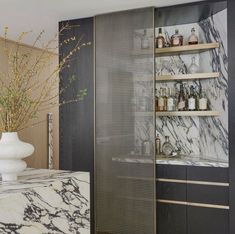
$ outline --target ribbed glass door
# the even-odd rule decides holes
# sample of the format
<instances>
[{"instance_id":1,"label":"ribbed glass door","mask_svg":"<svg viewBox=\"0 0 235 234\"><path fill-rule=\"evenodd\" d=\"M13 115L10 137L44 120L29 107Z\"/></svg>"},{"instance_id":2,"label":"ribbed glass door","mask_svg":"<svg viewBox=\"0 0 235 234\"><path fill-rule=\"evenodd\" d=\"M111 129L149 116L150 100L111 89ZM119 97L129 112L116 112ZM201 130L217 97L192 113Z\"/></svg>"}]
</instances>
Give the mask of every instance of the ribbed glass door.
<instances>
[{"instance_id":1,"label":"ribbed glass door","mask_svg":"<svg viewBox=\"0 0 235 234\"><path fill-rule=\"evenodd\" d=\"M96 142L95 153L95 205L96 233L125 234L155 234L155 185L155 135L154 84L154 8L145 9L120 12L97 16L95 20L95 31L96 37L95 41L96 51L95 67L96 71L96 90L95 138Z\"/></svg>"}]
</instances>

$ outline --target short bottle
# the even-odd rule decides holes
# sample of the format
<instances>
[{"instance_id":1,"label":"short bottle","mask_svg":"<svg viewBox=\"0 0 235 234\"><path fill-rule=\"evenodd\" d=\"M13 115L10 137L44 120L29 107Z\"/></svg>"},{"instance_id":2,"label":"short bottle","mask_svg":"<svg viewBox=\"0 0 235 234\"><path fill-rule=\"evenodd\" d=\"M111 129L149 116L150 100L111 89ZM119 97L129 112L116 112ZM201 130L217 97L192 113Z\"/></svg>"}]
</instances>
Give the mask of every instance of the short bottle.
<instances>
[{"instance_id":1,"label":"short bottle","mask_svg":"<svg viewBox=\"0 0 235 234\"><path fill-rule=\"evenodd\" d=\"M189 45L193 45L198 44L198 38L195 32L196 32L194 26L191 30L191 34L188 39L188 43Z\"/></svg>"},{"instance_id":2,"label":"short bottle","mask_svg":"<svg viewBox=\"0 0 235 234\"><path fill-rule=\"evenodd\" d=\"M199 71L199 67L196 63L196 58L193 56L191 60L191 63L188 69L189 74L192 74L200 72Z\"/></svg>"},{"instance_id":3,"label":"short bottle","mask_svg":"<svg viewBox=\"0 0 235 234\"><path fill-rule=\"evenodd\" d=\"M157 134L156 139L156 155L160 155L161 153L161 142L159 134Z\"/></svg>"},{"instance_id":4,"label":"short bottle","mask_svg":"<svg viewBox=\"0 0 235 234\"><path fill-rule=\"evenodd\" d=\"M167 111L174 111L175 109L175 101L174 96L172 92L172 89L170 88L168 88L168 92L167 103Z\"/></svg>"},{"instance_id":5,"label":"short bottle","mask_svg":"<svg viewBox=\"0 0 235 234\"><path fill-rule=\"evenodd\" d=\"M165 136L165 141L163 145L162 146L162 153L167 156L170 156L174 150L174 148L170 142L169 137L170 136Z\"/></svg>"},{"instance_id":6,"label":"short bottle","mask_svg":"<svg viewBox=\"0 0 235 234\"><path fill-rule=\"evenodd\" d=\"M177 29L176 28L175 33L176 34L172 35L171 40L171 46L174 46L172 47L177 46L182 46L183 44L183 36L179 34L179 30Z\"/></svg>"},{"instance_id":7,"label":"short bottle","mask_svg":"<svg viewBox=\"0 0 235 234\"><path fill-rule=\"evenodd\" d=\"M200 111L204 111L208 110L208 102L205 92L202 90L201 90L199 98L199 109Z\"/></svg>"},{"instance_id":8,"label":"short bottle","mask_svg":"<svg viewBox=\"0 0 235 234\"><path fill-rule=\"evenodd\" d=\"M161 48L165 47L165 39L162 33L162 28L159 28L159 32L157 37L156 40L156 48Z\"/></svg>"},{"instance_id":9,"label":"short bottle","mask_svg":"<svg viewBox=\"0 0 235 234\"><path fill-rule=\"evenodd\" d=\"M183 83L180 84L180 89L178 97L178 103L177 107L178 111L185 111L186 106L186 102L184 90Z\"/></svg>"},{"instance_id":10,"label":"short bottle","mask_svg":"<svg viewBox=\"0 0 235 234\"><path fill-rule=\"evenodd\" d=\"M190 94L188 98L188 110L191 111L195 111L196 109L196 97L195 93L194 88L192 85L190 88Z\"/></svg>"}]
</instances>

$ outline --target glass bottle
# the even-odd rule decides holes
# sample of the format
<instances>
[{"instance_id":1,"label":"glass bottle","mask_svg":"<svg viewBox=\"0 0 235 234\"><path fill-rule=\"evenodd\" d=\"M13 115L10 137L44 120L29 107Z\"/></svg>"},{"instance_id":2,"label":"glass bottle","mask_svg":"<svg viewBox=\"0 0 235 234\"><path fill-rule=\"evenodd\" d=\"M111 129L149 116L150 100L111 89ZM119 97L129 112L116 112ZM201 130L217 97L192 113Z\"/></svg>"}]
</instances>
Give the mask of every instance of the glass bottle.
<instances>
[{"instance_id":1,"label":"glass bottle","mask_svg":"<svg viewBox=\"0 0 235 234\"><path fill-rule=\"evenodd\" d=\"M182 82L180 85L180 90L178 98L178 106L177 104L178 108L178 111L184 111L185 109L185 104L186 104L185 100L186 102L185 97L184 88Z\"/></svg>"},{"instance_id":2,"label":"glass bottle","mask_svg":"<svg viewBox=\"0 0 235 234\"><path fill-rule=\"evenodd\" d=\"M158 98L158 106L157 110L160 111L164 111L164 103L163 90L164 89L160 88L160 94Z\"/></svg>"},{"instance_id":3,"label":"glass bottle","mask_svg":"<svg viewBox=\"0 0 235 234\"><path fill-rule=\"evenodd\" d=\"M208 102L205 92L202 90L201 89L199 100L199 110L202 111L206 111L208 108Z\"/></svg>"},{"instance_id":4,"label":"glass bottle","mask_svg":"<svg viewBox=\"0 0 235 234\"><path fill-rule=\"evenodd\" d=\"M167 101L168 97L167 88L164 88L163 91L164 105L164 111L167 111Z\"/></svg>"},{"instance_id":5,"label":"glass bottle","mask_svg":"<svg viewBox=\"0 0 235 234\"><path fill-rule=\"evenodd\" d=\"M196 63L195 60L196 60L194 56L193 56L191 60L191 64L188 69L189 73L192 74L200 72L199 71L199 67Z\"/></svg>"},{"instance_id":6,"label":"glass bottle","mask_svg":"<svg viewBox=\"0 0 235 234\"><path fill-rule=\"evenodd\" d=\"M162 33L162 28L159 28L159 32L157 37L156 40L156 48L161 48L165 47L165 39Z\"/></svg>"},{"instance_id":7,"label":"glass bottle","mask_svg":"<svg viewBox=\"0 0 235 234\"><path fill-rule=\"evenodd\" d=\"M188 39L188 43L189 45L193 45L198 44L198 38L196 34L195 35L195 30L194 26L191 30L191 34Z\"/></svg>"},{"instance_id":8,"label":"glass bottle","mask_svg":"<svg viewBox=\"0 0 235 234\"><path fill-rule=\"evenodd\" d=\"M163 145L162 146L162 153L167 156L170 156L174 150L174 148L170 142L169 137L170 136L165 136L165 141Z\"/></svg>"},{"instance_id":9,"label":"glass bottle","mask_svg":"<svg viewBox=\"0 0 235 234\"><path fill-rule=\"evenodd\" d=\"M190 86L190 94L188 100L188 110L191 111L195 111L196 109L196 97L195 93L194 88L193 86Z\"/></svg>"},{"instance_id":10,"label":"glass bottle","mask_svg":"<svg viewBox=\"0 0 235 234\"><path fill-rule=\"evenodd\" d=\"M159 134L157 134L156 141L156 155L160 155L161 151L161 142Z\"/></svg>"},{"instance_id":11,"label":"glass bottle","mask_svg":"<svg viewBox=\"0 0 235 234\"><path fill-rule=\"evenodd\" d=\"M175 107L175 101L173 93L172 95L172 90L170 87L168 90L167 106L167 111L174 111Z\"/></svg>"},{"instance_id":12,"label":"glass bottle","mask_svg":"<svg viewBox=\"0 0 235 234\"><path fill-rule=\"evenodd\" d=\"M141 49L148 49L149 47L149 39L147 35L147 31L148 30L144 29L144 33L142 37L141 38Z\"/></svg>"},{"instance_id":13,"label":"glass bottle","mask_svg":"<svg viewBox=\"0 0 235 234\"><path fill-rule=\"evenodd\" d=\"M176 34L172 35L171 40L171 46L182 46L183 44L183 36L179 34L179 30L177 29L176 28L175 33Z\"/></svg>"}]
</instances>

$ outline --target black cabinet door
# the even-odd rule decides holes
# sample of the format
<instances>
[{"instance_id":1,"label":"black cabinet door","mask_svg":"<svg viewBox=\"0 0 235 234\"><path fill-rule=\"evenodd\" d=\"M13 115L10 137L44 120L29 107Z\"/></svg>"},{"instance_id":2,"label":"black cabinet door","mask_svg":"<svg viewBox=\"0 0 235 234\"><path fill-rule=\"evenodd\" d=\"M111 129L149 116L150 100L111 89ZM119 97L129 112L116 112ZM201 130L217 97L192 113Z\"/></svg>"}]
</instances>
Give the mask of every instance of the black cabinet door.
<instances>
[{"instance_id":1,"label":"black cabinet door","mask_svg":"<svg viewBox=\"0 0 235 234\"><path fill-rule=\"evenodd\" d=\"M187 234L228 234L229 212L228 210L222 209L211 208L199 207L188 206L187 211Z\"/></svg>"}]
</instances>

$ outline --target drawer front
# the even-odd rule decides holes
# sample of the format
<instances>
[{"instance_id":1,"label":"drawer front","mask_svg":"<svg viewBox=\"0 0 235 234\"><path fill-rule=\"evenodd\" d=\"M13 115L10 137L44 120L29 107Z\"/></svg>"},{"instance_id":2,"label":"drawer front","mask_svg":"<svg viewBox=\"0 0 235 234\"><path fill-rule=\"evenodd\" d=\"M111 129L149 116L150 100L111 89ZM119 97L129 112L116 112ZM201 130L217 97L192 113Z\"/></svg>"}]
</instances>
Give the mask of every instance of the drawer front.
<instances>
[{"instance_id":1,"label":"drawer front","mask_svg":"<svg viewBox=\"0 0 235 234\"><path fill-rule=\"evenodd\" d=\"M228 198L229 191L229 187L219 186L201 185L187 184L187 200L188 202L208 204L212 204L224 206L228 206L229 205Z\"/></svg>"},{"instance_id":2,"label":"drawer front","mask_svg":"<svg viewBox=\"0 0 235 234\"><path fill-rule=\"evenodd\" d=\"M157 189L156 193L157 199L173 200L182 201L186 201L187 190L187 186L186 184L178 183L172 183L157 181L156 185L157 183L156 189Z\"/></svg>"},{"instance_id":3,"label":"drawer front","mask_svg":"<svg viewBox=\"0 0 235 234\"><path fill-rule=\"evenodd\" d=\"M187 176L186 171L186 166L170 165L157 165L156 170L156 174L157 178L175 179L186 180Z\"/></svg>"},{"instance_id":4,"label":"drawer front","mask_svg":"<svg viewBox=\"0 0 235 234\"><path fill-rule=\"evenodd\" d=\"M228 168L223 168L205 167L187 166L187 180L206 181L213 182L217 182L228 183Z\"/></svg>"}]
</instances>

